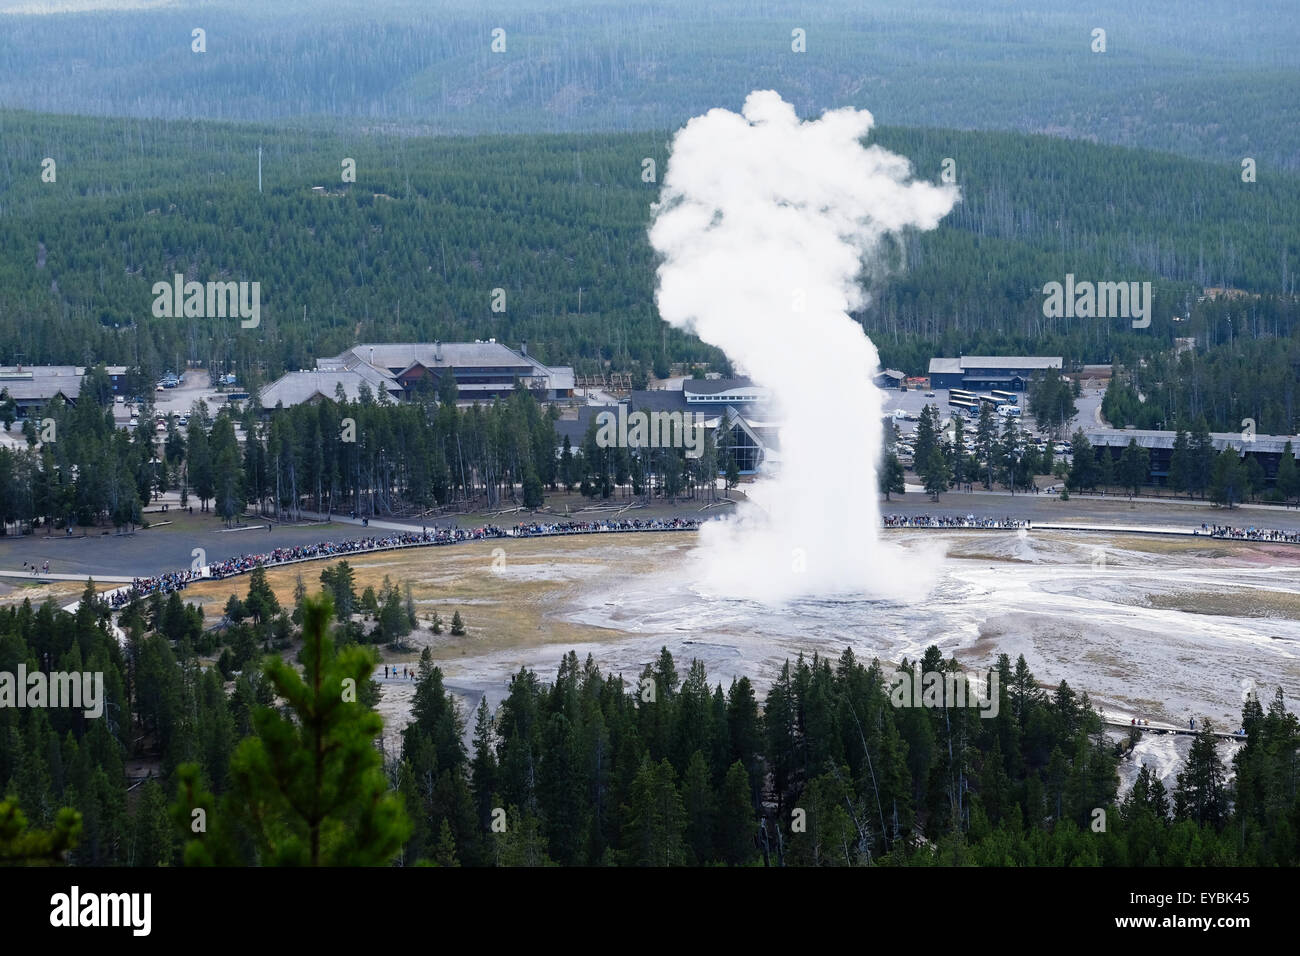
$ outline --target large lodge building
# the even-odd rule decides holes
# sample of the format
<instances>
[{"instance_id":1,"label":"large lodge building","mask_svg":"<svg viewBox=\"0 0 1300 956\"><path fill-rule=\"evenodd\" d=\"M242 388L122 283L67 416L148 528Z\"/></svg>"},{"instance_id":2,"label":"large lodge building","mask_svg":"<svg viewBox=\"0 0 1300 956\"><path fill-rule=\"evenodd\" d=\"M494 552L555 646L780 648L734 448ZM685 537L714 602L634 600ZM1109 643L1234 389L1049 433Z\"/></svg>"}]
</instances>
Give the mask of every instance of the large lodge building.
<instances>
[{"instance_id":1,"label":"large lodge building","mask_svg":"<svg viewBox=\"0 0 1300 956\"><path fill-rule=\"evenodd\" d=\"M337 398L340 392L348 401L355 401L365 387L377 398L381 393L394 402L408 400L419 390L427 389L436 395L448 377L457 384L458 402L489 401L509 394L519 382L547 401L571 398L574 393L574 373L570 367L549 367L528 355L526 343L518 352L492 340L469 343L410 343L357 345L335 357L317 360L315 369L288 373L261 390L259 397L264 409Z\"/></svg>"},{"instance_id":2,"label":"large lodge building","mask_svg":"<svg viewBox=\"0 0 1300 956\"><path fill-rule=\"evenodd\" d=\"M930 388L947 389L1025 391L1034 376L1050 369L1061 370L1063 365L1062 357L1023 356L962 356L958 358L932 358L929 367Z\"/></svg>"},{"instance_id":3,"label":"large lodge building","mask_svg":"<svg viewBox=\"0 0 1300 956\"><path fill-rule=\"evenodd\" d=\"M1149 452L1149 470L1145 484L1164 487L1168 482L1176 433L1172 431L1091 428L1083 431L1099 460L1102 455L1109 455L1117 464L1131 440ZM1215 454L1231 448L1244 461L1254 458L1259 464L1266 480L1271 484L1275 481L1279 464L1288 441L1293 443L1293 455L1300 446L1300 439L1291 436L1255 435L1244 436L1240 433L1210 433L1211 443Z\"/></svg>"}]
</instances>

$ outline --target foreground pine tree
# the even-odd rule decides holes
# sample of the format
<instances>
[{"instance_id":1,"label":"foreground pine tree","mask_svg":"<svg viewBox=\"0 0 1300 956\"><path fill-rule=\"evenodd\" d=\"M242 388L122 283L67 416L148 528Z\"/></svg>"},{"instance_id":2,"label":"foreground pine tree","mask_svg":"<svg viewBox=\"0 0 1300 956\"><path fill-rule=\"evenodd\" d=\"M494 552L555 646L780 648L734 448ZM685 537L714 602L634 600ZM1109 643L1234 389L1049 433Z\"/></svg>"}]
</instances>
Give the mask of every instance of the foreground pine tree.
<instances>
[{"instance_id":1,"label":"foreground pine tree","mask_svg":"<svg viewBox=\"0 0 1300 956\"><path fill-rule=\"evenodd\" d=\"M284 708L259 707L253 717L255 735L242 741L229 763L230 790L213 813L213 798L201 787L197 766L182 767L180 795L172 813L189 838L184 860L191 865L257 862L266 865L357 866L390 864L411 831L399 798L389 791L373 741L382 732L382 719L359 702L358 690L369 678L374 666L369 653L356 646L337 653L328 631L334 608L328 594L303 599L303 647L299 656L304 675L275 656L266 659L265 672Z\"/></svg>"},{"instance_id":2,"label":"foreground pine tree","mask_svg":"<svg viewBox=\"0 0 1300 956\"><path fill-rule=\"evenodd\" d=\"M11 800L2 800L0 804L0 864L8 865L21 864L33 865L57 863L63 861L70 850L77 846L83 830L81 813L67 807L61 808L55 816L53 828L46 830L31 829L22 810Z\"/></svg>"}]
</instances>

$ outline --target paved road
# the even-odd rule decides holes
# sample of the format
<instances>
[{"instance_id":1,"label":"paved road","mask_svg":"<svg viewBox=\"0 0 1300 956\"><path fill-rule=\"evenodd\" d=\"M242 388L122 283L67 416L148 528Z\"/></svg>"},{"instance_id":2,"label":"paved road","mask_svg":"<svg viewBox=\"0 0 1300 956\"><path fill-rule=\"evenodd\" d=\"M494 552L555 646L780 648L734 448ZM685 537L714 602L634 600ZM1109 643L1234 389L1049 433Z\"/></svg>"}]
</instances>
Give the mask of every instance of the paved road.
<instances>
[{"instance_id":1,"label":"paved road","mask_svg":"<svg viewBox=\"0 0 1300 956\"><path fill-rule=\"evenodd\" d=\"M28 536L0 538L0 568L21 571L23 561L40 563L49 560L52 574L69 574L82 581L87 575L148 576L192 566L194 548L204 549L208 563L218 562L236 555L328 540L340 541L368 537L370 529L330 526L276 526L268 533L264 522L251 522L243 532L224 532L220 519L213 519L197 531L183 532L161 528L141 530L132 535L98 534L69 538L55 534L48 537L40 533Z\"/></svg>"},{"instance_id":2,"label":"paved road","mask_svg":"<svg viewBox=\"0 0 1300 956\"><path fill-rule=\"evenodd\" d=\"M87 579L85 574L38 573L34 574L30 571L24 571L0 570L0 577L11 579L38 581L44 582L53 581L72 581L83 582ZM96 581L110 583L130 583L134 578L130 576L95 575Z\"/></svg>"}]
</instances>

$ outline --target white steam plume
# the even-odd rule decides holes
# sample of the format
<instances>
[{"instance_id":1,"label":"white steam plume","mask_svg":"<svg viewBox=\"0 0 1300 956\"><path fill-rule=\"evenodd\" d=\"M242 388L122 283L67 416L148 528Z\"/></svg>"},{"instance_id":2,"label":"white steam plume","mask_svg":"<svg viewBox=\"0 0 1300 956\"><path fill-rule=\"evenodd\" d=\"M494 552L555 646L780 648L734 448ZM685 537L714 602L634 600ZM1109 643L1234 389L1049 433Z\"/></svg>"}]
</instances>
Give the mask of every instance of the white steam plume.
<instances>
[{"instance_id":1,"label":"white steam plume","mask_svg":"<svg viewBox=\"0 0 1300 956\"><path fill-rule=\"evenodd\" d=\"M874 123L869 112L844 108L803 123L775 91L755 91L746 99L742 116L719 108L691 120L676 134L649 236L659 256L657 303L663 319L724 350L738 370L771 390L781 422L780 465L749 488L752 505L726 521L706 525L698 551L704 588L713 593L772 602L803 596L917 596L931 576L880 541L876 470L882 442L882 396L871 380L878 367L877 350L848 312L867 304L858 279L885 234L908 228L933 229L959 199L957 188L912 181L907 159L860 141Z\"/></svg>"}]
</instances>

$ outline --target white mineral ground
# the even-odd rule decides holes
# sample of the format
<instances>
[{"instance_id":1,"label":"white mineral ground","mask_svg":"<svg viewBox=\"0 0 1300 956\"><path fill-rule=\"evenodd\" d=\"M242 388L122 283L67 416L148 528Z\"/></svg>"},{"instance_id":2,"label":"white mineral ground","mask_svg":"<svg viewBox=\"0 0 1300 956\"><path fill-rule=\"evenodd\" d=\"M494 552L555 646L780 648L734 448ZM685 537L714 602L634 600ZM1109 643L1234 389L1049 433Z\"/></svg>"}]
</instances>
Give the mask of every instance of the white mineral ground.
<instances>
[{"instance_id":1,"label":"white mineral ground","mask_svg":"<svg viewBox=\"0 0 1300 956\"><path fill-rule=\"evenodd\" d=\"M999 653L1022 655L1044 687L1053 688L1063 679L1109 714L1125 721L1134 716L1185 726L1190 715L1229 731L1239 727L1243 682L1253 681L1266 705L1279 684L1292 702L1300 689L1300 547L1043 532L950 533L900 532L891 537L912 553L930 552L939 538L949 551L935 588L923 602L801 600L779 607L700 596L687 573L692 538L672 535L555 539L512 556L500 575L496 601L509 601L513 585L525 586L547 632L545 637L499 635L485 647L477 639L433 639L449 687L462 697L471 730L473 708L485 692L493 707L504 697L510 676L523 664L548 682L570 648L584 661L589 653L601 669L634 680L666 645L683 675L694 657L704 662L712 685L747 675L762 696L786 660L817 653L835 658L848 646L861 661L915 659L932 643L970 670L990 667ZM1126 788L1143 760L1171 784L1191 739L1147 735L1120 773ZM432 576L414 584L419 597L431 586L444 615L485 601L454 597L465 569L427 567ZM382 708L391 745L409 713L411 685L389 683ZM420 615L431 612L430 599L423 599Z\"/></svg>"}]
</instances>

